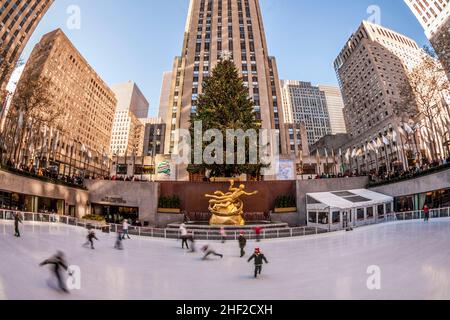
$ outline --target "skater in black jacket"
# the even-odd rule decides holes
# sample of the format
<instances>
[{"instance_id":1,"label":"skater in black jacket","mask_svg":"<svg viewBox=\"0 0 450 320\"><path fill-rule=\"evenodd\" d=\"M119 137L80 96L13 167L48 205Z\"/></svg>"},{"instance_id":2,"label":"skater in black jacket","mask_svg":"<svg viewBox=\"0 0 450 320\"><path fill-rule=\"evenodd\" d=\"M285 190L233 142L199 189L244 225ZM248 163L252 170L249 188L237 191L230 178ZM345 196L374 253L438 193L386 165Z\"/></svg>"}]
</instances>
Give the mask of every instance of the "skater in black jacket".
<instances>
[{"instance_id":1,"label":"skater in black jacket","mask_svg":"<svg viewBox=\"0 0 450 320\"><path fill-rule=\"evenodd\" d=\"M255 248L255 253L248 259L248 263L249 262L254 259L255 267L255 273L254 275L256 279L259 273L260 276L262 270L263 260L266 264L269 263L264 254L262 254L259 248Z\"/></svg>"},{"instance_id":2,"label":"skater in black jacket","mask_svg":"<svg viewBox=\"0 0 450 320\"><path fill-rule=\"evenodd\" d=\"M98 241L99 241L98 238L96 238L95 232L92 230L90 230L87 236L87 242L82 246L88 246L89 244L91 245L91 249L96 249L94 248L93 239L94 239Z\"/></svg>"},{"instance_id":3,"label":"skater in black jacket","mask_svg":"<svg viewBox=\"0 0 450 320\"><path fill-rule=\"evenodd\" d=\"M245 250L244 250L246 246L247 240L243 232L241 232L238 239L240 250L240 256L241 258L245 256Z\"/></svg>"},{"instance_id":4,"label":"skater in black jacket","mask_svg":"<svg viewBox=\"0 0 450 320\"><path fill-rule=\"evenodd\" d=\"M61 269L68 270L68 267L64 257L64 253L60 251L59 250L55 256L44 261L40 264L40 266L49 265L53 265L53 272L57 279L59 288L66 293L70 293L69 292L65 285L63 281L63 277L61 273Z\"/></svg>"},{"instance_id":5,"label":"skater in black jacket","mask_svg":"<svg viewBox=\"0 0 450 320\"><path fill-rule=\"evenodd\" d=\"M19 213L15 213L14 216L15 235L15 237L20 237L19 224L20 223L22 223L22 219L20 217Z\"/></svg>"}]
</instances>

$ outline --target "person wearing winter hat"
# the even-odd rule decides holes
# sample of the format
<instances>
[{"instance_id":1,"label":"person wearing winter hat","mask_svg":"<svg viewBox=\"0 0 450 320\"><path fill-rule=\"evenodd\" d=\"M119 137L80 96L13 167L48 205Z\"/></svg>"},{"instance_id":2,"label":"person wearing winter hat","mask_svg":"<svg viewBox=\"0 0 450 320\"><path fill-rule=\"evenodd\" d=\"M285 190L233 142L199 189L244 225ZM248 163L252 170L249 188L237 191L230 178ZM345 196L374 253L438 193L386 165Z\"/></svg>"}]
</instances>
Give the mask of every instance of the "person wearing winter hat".
<instances>
[{"instance_id":1,"label":"person wearing winter hat","mask_svg":"<svg viewBox=\"0 0 450 320\"><path fill-rule=\"evenodd\" d=\"M248 260L248 262L249 262L254 259L255 268L254 277L257 278L258 274L260 275L262 271L262 266L264 261L267 265L269 263L265 256L261 251L260 248L255 248L255 252L254 253Z\"/></svg>"}]
</instances>

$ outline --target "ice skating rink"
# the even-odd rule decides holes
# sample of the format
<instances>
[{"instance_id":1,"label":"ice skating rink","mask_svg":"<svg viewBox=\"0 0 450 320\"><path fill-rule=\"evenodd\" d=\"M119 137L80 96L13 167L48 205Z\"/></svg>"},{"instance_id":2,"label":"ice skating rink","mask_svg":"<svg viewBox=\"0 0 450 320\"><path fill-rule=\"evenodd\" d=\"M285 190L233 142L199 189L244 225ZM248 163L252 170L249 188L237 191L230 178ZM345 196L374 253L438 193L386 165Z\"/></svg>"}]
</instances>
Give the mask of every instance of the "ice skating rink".
<instances>
[{"instance_id":1,"label":"ice skating rink","mask_svg":"<svg viewBox=\"0 0 450 320\"><path fill-rule=\"evenodd\" d=\"M427 224L421 221L401 222L361 228L349 233L342 232L304 238L264 241L258 244L271 263L264 266L262 277L256 280L252 277L253 265L240 258L237 242L231 240L225 244L213 242L212 246L225 256L223 260L212 258L208 261L201 261L201 253L189 253L180 248L182 242L134 237L124 242L124 251L113 250L115 236L96 232L100 240L96 245L96 251L81 247L85 240L86 230L65 225L28 223L21 225L22 239L13 238L13 223L0 221L0 299L172 299L195 300L228 299L250 300L267 299L450 299L450 219L435 219ZM64 251L69 264L79 266L81 270L81 289L73 291L69 295L57 292L51 288L49 267L38 267L39 263L54 254L58 250ZM381 290L369 290L367 286L367 268L374 265L381 269ZM256 244L250 241L247 247L247 259ZM198 242L197 248L206 243Z\"/></svg>"}]
</instances>

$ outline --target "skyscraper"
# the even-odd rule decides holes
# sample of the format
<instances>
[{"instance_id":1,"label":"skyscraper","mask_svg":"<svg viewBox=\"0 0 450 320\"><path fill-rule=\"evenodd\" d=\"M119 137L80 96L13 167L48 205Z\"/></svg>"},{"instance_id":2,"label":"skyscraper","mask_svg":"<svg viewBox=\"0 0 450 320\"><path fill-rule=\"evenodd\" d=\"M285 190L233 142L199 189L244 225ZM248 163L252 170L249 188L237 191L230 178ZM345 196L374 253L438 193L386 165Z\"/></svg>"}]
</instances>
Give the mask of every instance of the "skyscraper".
<instances>
[{"instance_id":1,"label":"skyscraper","mask_svg":"<svg viewBox=\"0 0 450 320\"><path fill-rule=\"evenodd\" d=\"M111 87L117 99L117 107L114 119L110 146L109 150L111 155L118 156L125 156L130 155L140 156L143 151L143 145L145 125L143 123L147 116L149 108L149 103L137 85L130 80L128 83L116 84Z\"/></svg>"},{"instance_id":2,"label":"skyscraper","mask_svg":"<svg viewBox=\"0 0 450 320\"><path fill-rule=\"evenodd\" d=\"M259 0L191 0L186 24L184 42L181 56L176 58L173 66L172 83L167 115L165 121L167 125L166 140L166 150L170 153L174 152L175 142L175 129L189 129L191 114L196 112L196 106L198 95L202 93L202 82L210 73L222 56L231 56L249 90L249 96L254 100L257 117L261 120L263 128L280 130L280 142L285 130L281 130L284 122L281 110L281 98L277 68L275 59L269 56L267 46L260 7ZM182 180L187 179L188 175L182 173L177 177ZM286 152L286 146L281 143L282 151Z\"/></svg>"},{"instance_id":3,"label":"skyscraper","mask_svg":"<svg viewBox=\"0 0 450 320\"><path fill-rule=\"evenodd\" d=\"M53 165L57 166L60 174L72 175L76 173L90 175L108 174L108 169L105 160L109 149L114 115L117 101L113 92L78 51L63 32L62 30L58 29L43 36L39 43L35 46L26 65L19 83L27 80L30 75L34 75L41 79L46 77L50 82L50 97L52 104L64 108L64 119L58 132L49 128L53 134L44 134L45 146L50 146L42 152L41 157L45 156Z\"/></svg>"},{"instance_id":4,"label":"skyscraper","mask_svg":"<svg viewBox=\"0 0 450 320\"><path fill-rule=\"evenodd\" d=\"M111 86L111 89L115 94L118 102L117 107L117 111L128 110L132 112L138 118L144 119L148 117L149 103L135 82L130 81L126 83L116 84Z\"/></svg>"},{"instance_id":5,"label":"skyscraper","mask_svg":"<svg viewBox=\"0 0 450 320\"><path fill-rule=\"evenodd\" d=\"M331 131L332 135L341 134L346 134L347 132L344 116L344 104L342 96L339 87L335 86L325 85L318 85L319 90L325 93L325 94L330 121Z\"/></svg>"},{"instance_id":6,"label":"skyscraper","mask_svg":"<svg viewBox=\"0 0 450 320\"><path fill-rule=\"evenodd\" d=\"M404 0L407 5L408 5L419 21L424 29L427 37L430 41L439 57L440 60L447 74L447 76L450 80L450 0L426 1L428 0Z\"/></svg>"},{"instance_id":7,"label":"skyscraper","mask_svg":"<svg viewBox=\"0 0 450 320\"><path fill-rule=\"evenodd\" d=\"M364 149L368 142L380 138L398 127L401 121L397 111L401 103L401 85L408 81L407 71L421 63L421 50L415 41L390 29L364 21L357 30L350 38L336 59L334 64L345 105L344 113L348 132L352 139L348 147L355 147ZM387 164L386 153L384 155L380 152L379 164ZM375 168L375 161L371 161L371 169ZM395 151L391 159L396 159ZM391 147L389 151L393 152Z\"/></svg>"},{"instance_id":8,"label":"skyscraper","mask_svg":"<svg viewBox=\"0 0 450 320\"><path fill-rule=\"evenodd\" d=\"M431 39L446 21L450 15L450 0L438 0L434 1L422 0L404 0L411 10L415 15L421 24L425 31L426 36Z\"/></svg>"},{"instance_id":9,"label":"skyscraper","mask_svg":"<svg viewBox=\"0 0 450 320\"><path fill-rule=\"evenodd\" d=\"M287 113L294 123L305 125L307 134L308 144L312 145L325 135L331 134L330 118L329 116L326 97L325 93L316 86L312 86L310 82L305 82L290 80L285 81L281 81L283 103L283 107L288 109L283 112Z\"/></svg>"},{"instance_id":10,"label":"skyscraper","mask_svg":"<svg viewBox=\"0 0 450 320\"><path fill-rule=\"evenodd\" d=\"M173 72L169 71L163 73L162 86L161 85L160 99L158 117L162 119L166 120L168 115L169 109L169 103L171 90L172 78L172 73Z\"/></svg>"},{"instance_id":11,"label":"skyscraper","mask_svg":"<svg viewBox=\"0 0 450 320\"><path fill-rule=\"evenodd\" d=\"M5 62L14 67L28 41L38 24L44 15L52 4L54 0L2 0L0 3L0 64L4 58ZM9 72L0 75L0 89L4 89L13 70L9 70Z\"/></svg>"}]
</instances>

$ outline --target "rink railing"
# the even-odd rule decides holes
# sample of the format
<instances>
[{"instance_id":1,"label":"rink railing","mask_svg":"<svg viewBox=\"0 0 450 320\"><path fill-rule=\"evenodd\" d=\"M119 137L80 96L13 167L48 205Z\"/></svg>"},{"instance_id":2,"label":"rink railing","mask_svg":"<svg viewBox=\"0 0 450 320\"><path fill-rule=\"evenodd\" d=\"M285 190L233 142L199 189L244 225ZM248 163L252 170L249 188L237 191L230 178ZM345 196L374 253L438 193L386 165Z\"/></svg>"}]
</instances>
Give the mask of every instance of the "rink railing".
<instances>
[{"instance_id":1,"label":"rink railing","mask_svg":"<svg viewBox=\"0 0 450 320\"><path fill-rule=\"evenodd\" d=\"M58 223L74 226L86 228L90 227L107 233L120 231L123 226L115 224L104 224L72 217L53 214L34 213L3 209L0 209L0 220L13 220L13 216L18 213L23 221ZM297 227L295 228L263 229L260 236L261 239L267 239L286 238L322 234L338 231L344 229L333 230L317 227ZM359 227L397 221L417 220L424 219L425 215L423 210L387 214L372 221L355 221L350 225L353 227ZM139 236L156 238L177 239L181 237L179 229L167 229L144 227L135 227L129 226L129 234ZM212 230L190 230L197 240L218 240L222 239L220 231ZM430 209L430 219L439 218L450 217L450 208ZM226 240L235 240L239 237L240 231L228 230ZM248 239L256 239L256 233L252 230L243 231Z\"/></svg>"}]
</instances>

